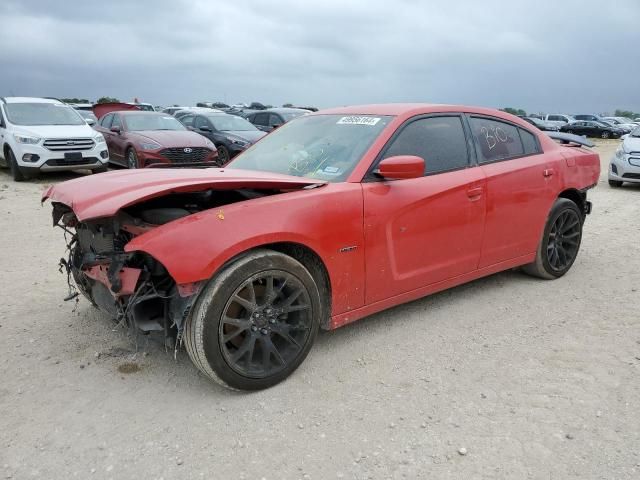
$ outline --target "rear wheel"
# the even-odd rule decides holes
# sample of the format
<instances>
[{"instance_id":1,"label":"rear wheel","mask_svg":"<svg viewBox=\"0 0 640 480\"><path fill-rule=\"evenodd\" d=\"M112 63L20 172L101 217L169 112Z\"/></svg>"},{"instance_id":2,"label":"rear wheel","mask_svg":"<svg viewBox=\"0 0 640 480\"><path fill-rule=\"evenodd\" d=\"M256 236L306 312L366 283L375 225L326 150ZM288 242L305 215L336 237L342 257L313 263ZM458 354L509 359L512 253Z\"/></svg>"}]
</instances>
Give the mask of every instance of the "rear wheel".
<instances>
[{"instance_id":1,"label":"rear wheel","mask_svg":"<svg viewBox=\"0 0 640 480\"><path fill-rule=\"evenodd\" d=\"M621 181L609 179L608 182L610 187L614 188L618 188L622 187L623 182Z\"/></svg>"},{"instance_id":2,"label":"rear wheel","mask_svg":"<svg viewBox=\"0 0 640 480\"><path fill-rule=\"evenodd\" d=\"M534 262L523 267L525 273L546 279L553 279L563 276L572 266L577 256L581 242L583 215L575 203L565 198L560 198L555 203L551 210Z\"/></svg>"},{"instance_id":3,"label":"rear wheel","mask_svg":"<svg viewBox=\"0 0 640 480\"><path fill-rule=\"evenodd\" d=\"M574 131L572 130L567 130L566 133L570 134L574 134Z\"/></svg>"},{"instance_id":4,"label":"rear wheel","mask_svg":"<svg viewBox=\"0 0 640 480\"><path fill-rule=\"evenodd\" d=\"M608 139L610 137L610 133L607 131L603 131L601 134L601 138L606 139Z\"/></svg>"},{"instance_id":5,"label":"rear wheel","mask_svg":"<svg viewBox=\"0 0 640 480\"><path fill-rule=\"evenodd\" d=\"M281 253L265 249L252 252L234 261L211 280L201 293L185 326L184 336L188 353L194 364L209 378L226 387L244 390L255 390L267 388L280 382L292 373L306 357L317 335L321 313L321 300L319 290L314 279L307 269L295 259Z\"/></svg>"},{"instance_id":6,"label":"rear wheel","mask_svg":"<svg viewBox=\"0 0 640 480\"><path fill-rule=\"evenodd\" d=\"M135 149L130 147L127 151L127 167L130 169L134 169L138 168L138 158Z\"/></svg>"}]
</instances>

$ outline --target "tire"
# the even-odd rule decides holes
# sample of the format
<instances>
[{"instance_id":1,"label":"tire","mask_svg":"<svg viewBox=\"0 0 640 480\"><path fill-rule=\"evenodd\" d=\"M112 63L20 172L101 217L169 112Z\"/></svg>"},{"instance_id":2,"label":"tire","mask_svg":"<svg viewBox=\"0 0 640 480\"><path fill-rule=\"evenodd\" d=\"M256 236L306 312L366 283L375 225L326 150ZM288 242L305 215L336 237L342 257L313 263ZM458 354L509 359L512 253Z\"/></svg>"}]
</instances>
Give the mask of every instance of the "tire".
<instances>
[{"instance_id":1,"label":"tire","mask_svg":"<svg viewBox=\"0 0 640 480\"><path fill-rule=\"evenodd\" d=\"M539 244L534 262L523 267L525 273L544 279L557 279L567 273L573 264L578 254L582 236L583 214L575 203L569 199L559 198L552 207ZM558 237L561 239L558 244Z\"/></svg>"},{"instance_id":2,"label":"tire","mask_svg":"<svg viewBox=\"0 0 640 480\"><path fill-rule=\"evenodd\" d=\"M108 171L108 167L107 166L103 166L103 167L96 168L92 170L92 172L93 174L104 173Z\"/></svg>"},{"instance_id":3,"label":"tire","mask_svg":"<svg viewBox=\"0 0 640 480\"><path fill-rule=\"evenodd\" d=\"M218 159L217 161L220 166L223 166L230 161L230 155L229 151L224 145L220 145L217 149L218 153Z\"/></svg>"},{"instance_id":4,"label":"tire","mask_svg":"<svg viewBox=\"0 0 640 480\"><path fill-rule=\"evenodd\" d=\"M135 169L139 168L139 166L137 154L134 148L131 147L127 149L126 154L127 164L127 168L131 169Z\"/></svg>"},{"instance_id":5,"label":"tire","mask_svg":"<svg viewBox=\"0 0 640 480\"><path fill-rule=\"evenodd\" d=\"M601 134L601 138L604 139L608 139L610 137L610 133L606 131L603 131Z\"/></svg>"},{"instance_id":6,"label":"tire","mask_svg":"<svg viewBox=\"0 0 640 480\"><path fill-rule=\"evenodd\" d=\"M566 133L570 134L574 134L574 131L572 130L567 130Z\"/></svg>"},{"instance_id":7,"label":"tire","mask_svg":"<svg viewBox=\"0 0 640 480\"><path fill-rule=\"evenodd\" d=\"M21 182L27 179L27 176L23 173L18 164L14 154L10 148L7 151L7 161L12 177L15 182Z\"/></svg>"},{"instance_id":8,"label":"tire","mask_svg":"<svg viewBox=\"0 0 640 480\"><path fill-rule=\"evenodd\" d=\"M248 253L232 262L212 278L200 294L185 325L184 336L187 351L195 366L210 379L227 388L242 390L259 390L273 386L288 377L305 359L316 337L322 313L322 301L318 287L313 277L301 263L291 257L272 250L260 249Z\"/></svg>"},{"instance_id":9,"label":"tire","mask_svg":"<svg viewBox=\"0 0 640 480\"><path fill-rule=\"evenodd\" d=\"M622 187L623 183L622 181L614 180L609 179L608 182L610 187L614 188L618 188Z\"/></svg>"}]
</instances>

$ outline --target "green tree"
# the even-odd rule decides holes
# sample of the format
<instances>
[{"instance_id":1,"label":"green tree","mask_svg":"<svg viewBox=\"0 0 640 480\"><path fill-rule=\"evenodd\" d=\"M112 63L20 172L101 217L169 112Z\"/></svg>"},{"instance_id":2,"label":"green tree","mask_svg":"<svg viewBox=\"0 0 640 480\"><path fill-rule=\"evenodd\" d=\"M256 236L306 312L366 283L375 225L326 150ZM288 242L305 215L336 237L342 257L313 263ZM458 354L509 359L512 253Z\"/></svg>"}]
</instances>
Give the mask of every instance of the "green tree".
<instances>
[{"instance_id":1,"label":"green tree","mask_svg":"<svg viewBox=\"0 0 640 480\"><path fill-rule=\"evenodd\" d=\"M527 115L526 111L522 109L518 109L511 107L506 107L499 110L518 116L527 116Z\"/></svg>"},{"instance_id":2,"label":"green tree","mask_svg":"<svg viewBox=\"0 0 640 480\"><path fill-rule=\"evenodd\" d=\"M109 103L119 103L120 101L119 99L112 97L104 96L106 97L100 97L97 101L96 103L98 104Z\"/></svg>"},{"instance_id":3,"label":"green tree","mask_svg":"<svg viewBox=\"0 0 640 480\"><path fill-rule=\"evenodd\" d=\"M635 113L632 111L623 110L619 109L615 109L614 116L631 118L632 119L636 119L634 118L640 117L640 113Z\"/></svg>"},{"instance_id":4,"label":"green tree","mask_svg":"<svg viewBox=\"0 0 640 480\"><path fill-rule=\"evenodd\" d=\"M291 103L286 103L281 106L284 108L292 108L295 106Z\"/></svg>"}]
</instances>

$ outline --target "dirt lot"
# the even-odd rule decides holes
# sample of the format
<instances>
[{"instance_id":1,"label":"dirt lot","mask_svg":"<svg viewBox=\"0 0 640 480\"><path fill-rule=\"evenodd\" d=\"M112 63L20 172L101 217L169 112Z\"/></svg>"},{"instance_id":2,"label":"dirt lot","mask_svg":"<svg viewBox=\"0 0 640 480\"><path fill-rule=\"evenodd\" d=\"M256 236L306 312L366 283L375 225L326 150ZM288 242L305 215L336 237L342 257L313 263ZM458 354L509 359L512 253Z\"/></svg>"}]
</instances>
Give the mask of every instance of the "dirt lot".
<instances>
[{"instance_id":1,"label":"dirt lot","mask_svg":"<svg viewBox=\"0 0 640 480\"><path fill-rule=\"evenodd\" d=\"M0 478L227 479L353 478L508 479L640 479L640 292L640 188L610 189L606 182L606 165L618 142L600 143L604 175L591 197L595 211L587 220L581 253L570 273L558 281L542 281L514 272L506 272L384 312L334 332L321 334L308 359L288 381L267 391L249 394L231 393L218 388L198 374L183 350L175 361L158 342L141 336L137 340L82 300L77 309L62 300L66 293L65 280L56 267L65 246L60 231L51 229L50 206L40 207L39 195L47 183L72 178L77 174L47 176L33 183L13 184L5 170L0 172L1 245L0 272Z\"/></svg>"}]
</instances>

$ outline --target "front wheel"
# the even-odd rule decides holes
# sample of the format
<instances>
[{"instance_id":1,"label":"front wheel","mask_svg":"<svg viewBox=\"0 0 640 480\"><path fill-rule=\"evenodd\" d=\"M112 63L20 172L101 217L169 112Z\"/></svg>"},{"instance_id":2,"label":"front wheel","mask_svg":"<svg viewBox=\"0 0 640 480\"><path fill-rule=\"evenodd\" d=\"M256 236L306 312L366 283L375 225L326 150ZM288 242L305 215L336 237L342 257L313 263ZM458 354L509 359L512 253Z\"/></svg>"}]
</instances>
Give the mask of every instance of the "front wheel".
<instances>
[{"instance_id":1,"label":"front wheel","mask_svg":"<svg viewBox=\"0 0 640 480\"><path fill-rule=\"evenodd\" d=\"M225 268L211 280L201 293L185 326L184 335L187 351L194 364L209 378L225 387L243 390L257 390L271 387L289 376L305 359L317 335L322 310L320 293L314 278L300 262L284 254L271 250L261 249L242 256Z\"/></svg>"},{"instance_id":2,"label":"front wheel","mask_svg":"<svg viewBox=\"0 0 640 480\"><path fill-rule=\"evenodd\" d=\"M606 139L608 139L610 137L610 133L606 131L603 131L601 134L601 138Z\"/></svg>"},{"instance_id":3,"label":"front wheel","mask_svg":"<svg viewBox=\"0 0 640 480\"><path fill-rule=\"evenodd\" d=\"M130 169L134 169L138 168L138 159L137 154L134 148L129 148L127 151L127 167Z\"/></svg>"},{"instance_id":4,"label":"front wheel","mask_svg":"<svg viewBox=\"0 0 640 480\"><path fill-rule=\"evenodd\" d=\"M550 212L537 252L534 262L523 267L525 273L545 279L554 279L562 276L569 271L577 256L581 242L583 219L582 213L574 202L568 199L560 198L555 203Z\"/></svg>"},{"instance_id":5,"label":"front wheel","mask_svg":"<svg viewBox=\"0 0 640 480\"><path fill-rule=\"evenodd\" d=\"M609 179L608 182L609 186L613 188L618 188L622 187L623 183L622 181L615 180Z\"/></svg>"},{"instance_id":6,"label":"front wheel","mask_svg":"<svg viewBox=\"0 0 640 480\"><path fill-rule=\"evenodd\" d=\"M27 178L23 173L20 168L18 164L14 154L11 149L8 149L7 161L12 177L14 181L19 182L26 180Z\"/></svg>"},{"instance_id":7,"label":"front wheel","mask_svg":"<svg viewBox=\"0 0 640 480\"><path fill-rule=\"evenodd\" d=\"M230 155L229 151L224 145L220 145L217 149L218 153L218 160L217 160L219 165L222 166L226 165L226 163L228 163L230 159Z\"/></svg>"}]
</instances>

